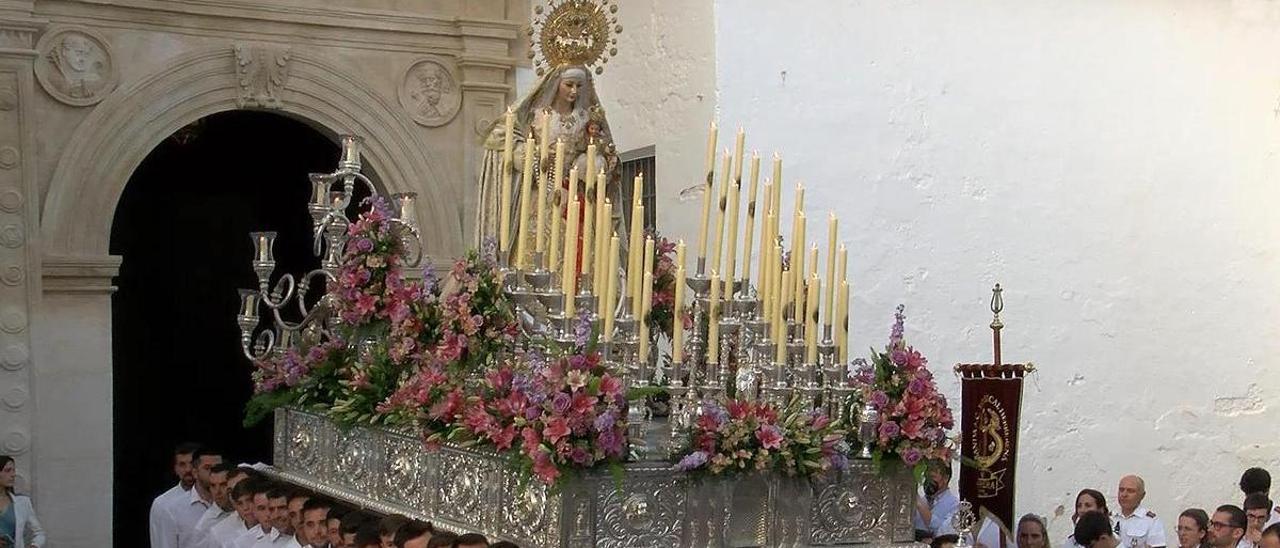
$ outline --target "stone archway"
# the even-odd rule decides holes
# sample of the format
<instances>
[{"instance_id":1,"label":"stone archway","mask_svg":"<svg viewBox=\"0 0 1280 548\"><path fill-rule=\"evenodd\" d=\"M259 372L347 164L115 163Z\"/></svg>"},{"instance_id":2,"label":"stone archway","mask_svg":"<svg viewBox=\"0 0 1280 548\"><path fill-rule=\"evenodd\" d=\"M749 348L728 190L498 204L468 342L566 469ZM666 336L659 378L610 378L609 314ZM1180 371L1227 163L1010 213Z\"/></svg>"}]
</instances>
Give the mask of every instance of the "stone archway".
<instances>
[{"instance_id":1,"label":"stone archway","mask_svg":"<svg viewBox=\"0 0 1280 548\"><path fill-rule=\"evenodd\" d=\"M389 98L383 97L322 58L303 51L262 48L262 55L286 63L284 76L262 75L283 80L279 85L266 84L256 88L238 68L240 61L232 48L210 50L181 56L130 88L113 94L88 116L65 149L52 178L41 218L44 255L57 261L59 257L106 257L114 208L130 174L159 141L185 125L210 114L251 105L279 110L320 126L330 134L353 133L365 138L367 162L379 175L388 192L419 192L419 219L427 254L447 255L462 249L462 226L446 207L449 198L430 181L444 181L443 171L406 116L397 113ZM228 161L228 170L245 166Z\"/></svg>"},{"instance_id":2,"label":"stone archway","mask_svg":"<svg viewBox=\"0 0 1280 548\"><path fill-rule=\"evenodd\" d=\"M111 227L118 201L132 173L159 142L189 123L215 113L244 108L269 110L305 121L330 136L349 132L365 138L364 159L387 192L419 192L419 219L427 254L450 256L463 248L462 225L445 184L448 171L428 148L420 131L389 97L348 74L337 60L314 51L246 45L235 48L228 46L181 55L114 92L83 119L62 148L42 204L37 244L41 252L35 284L40 312L32 318L35 408L43 411L33 415L36 437L32 465L36 500L59 501L41 508L43 521L59 531L59 545L98 547L111 530L112 469L113 465L111 283L120 261L109 253ZM284 72L256 74L243 66L246 58L283 63ZM238 166L229 158L226 169L251 166Z\"/></svg>"}]
</instances>

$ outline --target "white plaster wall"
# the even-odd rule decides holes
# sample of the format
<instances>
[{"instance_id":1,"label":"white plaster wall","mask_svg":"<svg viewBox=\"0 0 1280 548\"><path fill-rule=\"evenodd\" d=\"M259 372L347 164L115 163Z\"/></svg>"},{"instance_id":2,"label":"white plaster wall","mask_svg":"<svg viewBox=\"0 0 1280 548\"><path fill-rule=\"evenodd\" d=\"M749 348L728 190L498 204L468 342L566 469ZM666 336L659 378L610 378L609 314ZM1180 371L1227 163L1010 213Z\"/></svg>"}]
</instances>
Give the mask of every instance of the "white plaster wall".
<instances>
[{"instance_id":1,"label":"white plaster wall","mask_svg":"<svg viewBox=\"0 0 1280 548\"><path fill-rule=\"evenodd\" d=\"M598 90L619 152L655 144L657 177L656 210L659 229L666 235L695 234L697 218L687 215L698 203L696 195L687 204L679 199L680 191L699 182L702 174L707 126L714 117L715 73L713 3L705 0L625 0L619 3L618 18L624 30L618 37L618 56L610 60L598 81Z\"/></svg>"},{"instance_id":2,"label":"white plaster wall","mask_svg":"<svg viewBox=\"0 0 1280 548\"><path fill-rule=\"evenodd\" d=\"M908 338L932 358L945 390L958 397L958 382L946 371L957 361L990 360L988 290L996 280L1006 285L1006 360L1033 360L1041 369L1026 388L1017 511L1049 514L1055 543L1067 534L1072 497L1080 487L1099 487L1113 502L1117 479L1127 472L1148 478L1148 502L1172 532L1177 512L1188 506L1212 507L1242 500L1235 484L1243 467L1261 464L1280 474L1280 249L1279 188L1280 2L1256 0L1208 0L758 1L736 0L715 4L715 61L721 126L746 125L749 149L783 150L788 184L805 180L811 220L833 208L842 218L841 237L849 243L854 290L851 342L855 348L884 345L894 304L908 304ZM705 120L656 115L663 132L680 133L688 153L701 157ZM687 179L698 171L695 161L684 167ZM826 229L811 221L809 234Z\"/></svg>"}]
</instances>

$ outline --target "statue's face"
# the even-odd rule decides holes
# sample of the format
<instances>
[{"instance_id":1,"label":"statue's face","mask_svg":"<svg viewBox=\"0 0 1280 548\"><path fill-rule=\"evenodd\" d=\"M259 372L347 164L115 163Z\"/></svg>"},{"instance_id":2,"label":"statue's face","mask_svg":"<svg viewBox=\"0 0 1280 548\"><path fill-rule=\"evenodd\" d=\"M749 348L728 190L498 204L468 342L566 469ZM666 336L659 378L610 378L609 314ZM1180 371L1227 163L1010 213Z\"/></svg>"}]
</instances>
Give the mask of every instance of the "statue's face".
<instances>
[{"instance_id":1,"label":"statue's face","mask_svg":"<svg viewBox=\"0 0 1280 548\"><path fill-rule=\"evenodd\" d=\"M435 105L440 102L441 96L442 80L438 72L432 71L420 79L421 85L420 93L423 99L430 105Z\"/></svg>"},{"instance_id":2,"label":"statue's face","mask_svg":"<svg viewBox=\"0 0 1280 548\"><path fill-rule=\"evenodd\" d=\"M561 79L557 90L557 101L571 105L575 103L578 97L579 92L582 85L582 81L576 78L566 78Z\"/></svg>"},{"instance_id":3,"label":"statue's face","mask_svg":"<svg viewBox=\"0 0 1280 548\"><path fill-rule=\"evenodd\" d=\"M61 48L62 56L73 70L80 72L88 71L90 67L90 59L92 52L92 46L86 38L72 35L67 37L62 41Z\"/></svg>"}]
</instances>

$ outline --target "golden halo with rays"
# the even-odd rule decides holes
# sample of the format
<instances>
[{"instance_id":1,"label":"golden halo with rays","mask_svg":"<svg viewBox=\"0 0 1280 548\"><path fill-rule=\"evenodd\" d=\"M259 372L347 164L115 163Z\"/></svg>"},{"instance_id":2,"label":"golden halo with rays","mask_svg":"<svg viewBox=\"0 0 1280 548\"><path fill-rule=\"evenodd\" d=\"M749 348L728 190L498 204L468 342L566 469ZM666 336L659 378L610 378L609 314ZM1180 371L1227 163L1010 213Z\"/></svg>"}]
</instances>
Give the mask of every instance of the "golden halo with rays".
<instances>
[{"instance_id":1,"label":"golden halo with rays","mask_svg":"<svg viewBox=\"0 0 1280 548\"><path fill-rule=\"evenodd\" d=\"M547 69L565 65L593 66L596 74L602 74L604 64L617 54L617 34L623 32L616 15L618 7L614 0L546 0L545 5L541 3L535 6L533 22L529 30L530 48L529 54L540 77Z\"/></svg>"}]
</instances>

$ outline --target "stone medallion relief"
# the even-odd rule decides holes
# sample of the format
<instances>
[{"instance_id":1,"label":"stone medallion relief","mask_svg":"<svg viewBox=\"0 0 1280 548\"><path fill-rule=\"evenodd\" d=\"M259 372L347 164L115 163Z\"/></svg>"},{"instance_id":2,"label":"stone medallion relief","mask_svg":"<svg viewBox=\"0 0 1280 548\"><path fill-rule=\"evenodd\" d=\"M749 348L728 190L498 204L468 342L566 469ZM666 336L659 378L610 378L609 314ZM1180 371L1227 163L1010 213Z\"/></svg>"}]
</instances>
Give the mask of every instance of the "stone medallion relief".
<instances>
[{"instance_id":1,"label":"stone medallion relief","mask_svg":"<svg viewBox=\"0 0 1280 548\"><path fill-rule=\"evenodd\" d=\"M96 104L115 88L116 80L116 69L111 51L105 39L91 30L77 27L54 28L44 35L36 46L39 56L35 63L35 72L38 80L45 91L59 102L74 106L85 106Z\"/></svg>"},{"instance_id":2,"label":"stone medallion relief","mask_svg":"<svg viewBox=\"0 0 1280 548\"><path fill-rule=\"evenodd\" d=\"M438 127L446 124L454 118L460 109L462 97L457 81L452 70L444 64L434 59L421 59L410 65L404 76L400 88L400 101L413 120L419 124L428 127Z\"/></svg>"}]
</instances>

